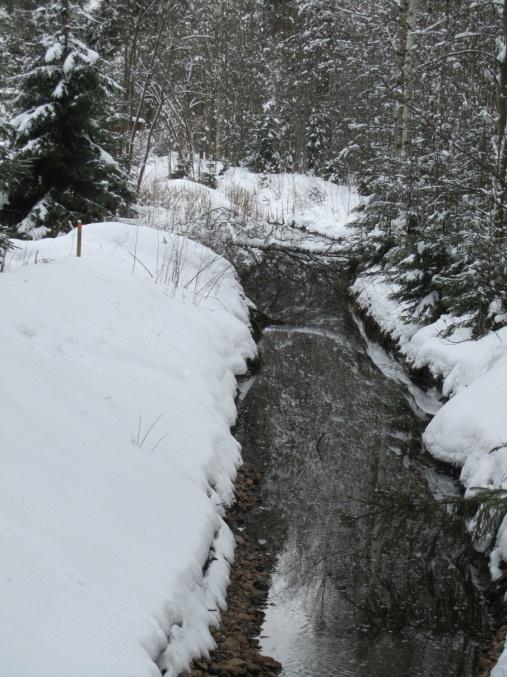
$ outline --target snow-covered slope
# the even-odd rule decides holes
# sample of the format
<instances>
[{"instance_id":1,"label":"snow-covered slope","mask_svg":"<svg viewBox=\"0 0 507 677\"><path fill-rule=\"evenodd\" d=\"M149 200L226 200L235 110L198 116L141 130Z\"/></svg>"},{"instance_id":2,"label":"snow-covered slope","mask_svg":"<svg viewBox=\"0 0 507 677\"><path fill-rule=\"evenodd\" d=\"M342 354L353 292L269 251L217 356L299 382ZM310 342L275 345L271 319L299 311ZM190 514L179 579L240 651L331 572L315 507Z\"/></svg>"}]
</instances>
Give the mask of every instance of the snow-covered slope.
<instances>
[{"instance_id":1,"label":"snow-covered slope","mask_svg":"<svg viewBox=\"0 0 507 677\"><path fill-rule=\"evenodd\" d=\"M212 646L208 625L218 620L217 608L223 604L234 539L222 519L223 505L232 499L232 482L241 455L229 429L235 418L235 374L241 373L255 348L249 332L247 307L232 267L207 249L185 239L147 229L117 224L94 224L84 228L84 258L72 257L73 236L21 244L8 261L8 272L0 276L1 355L0 390L0 672L7 677L139 677L161 675L154 661L176 676L192 656ZM205 568L211 548L215 559Z\"/></svg>"},{"instance_id":2,"label":"snow-covered slope","mask_svg":"<svg viewBox=\"0 0 507 677\"><path fill-rule=\"evenodd\" d=\"M217 188L213 189L186 179L169 179L167 157L153 158L148 166L144 183L143 205L140 209L140 215L144 222L159 228L171 231L195 234L203 226L215 231L223 225L224 221L237 219L241 220L241 236L269 237L275 240L301 239L301 232L309 231L335 238L346 238L350 232L347 226L354 218L353 211L361 199L353 186L338 185L314 176L299 174L256 174L245 168L233 167L217 177ZM305 246L315 246L314 238L306 237Z\"/></svg>"},{"instance_id":3,"label":"snow-covered slope","mask_svg":"<svg viewBox=\"0 0 507 677\"><path fill-rule=\"evenodd\" d=\"M472 340L470 328L458 328L445 337L446 331L456 319L445 315L434 323L424 327L409 323L402 318L403 306L389 297L394 290L380 274L359 277L352 288L358 302L385 332L397 341L401 353L414 368L427 367L443 384L443 394L450 399L446 402L430 422L424 434L424 442L429 451L439 459L462 467L461 478L468 491L478 488L507 488L507 328L492 332L477 340ZM507 562L507 520L499 531L498 548L493 554L492 563L500 556ZM498 570L493 565L492 573L497 576Z\"/></svg>"},{"instance_id":4,"label":"snow-covered slope","mask_svg":"<svg viewBox=\"0 0 507 677\"><path fill-rule=\"evenodd\" d=\"M359 202L359 197L354 187L335 184L318 177L300 174L273 174L269 175L255 174L244 168L230 168L219 181L218 188L233 204L248 206L260 220L288 224L293 223L297 226L335 238L348 236L347 225L354 219L353 211Z\"/></svg>"}]
</instances>

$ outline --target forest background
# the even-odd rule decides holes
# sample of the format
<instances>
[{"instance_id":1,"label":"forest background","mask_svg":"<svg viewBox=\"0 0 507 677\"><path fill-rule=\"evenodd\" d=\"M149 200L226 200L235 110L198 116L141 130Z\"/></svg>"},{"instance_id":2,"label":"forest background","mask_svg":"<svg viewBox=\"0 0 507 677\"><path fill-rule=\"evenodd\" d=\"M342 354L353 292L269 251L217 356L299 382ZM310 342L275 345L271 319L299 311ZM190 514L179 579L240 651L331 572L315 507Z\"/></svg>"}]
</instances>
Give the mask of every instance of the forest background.
<instances>
[{"instance_id":1,"label":"forest background","mask_svg":"<svg viewBox=\"0 0 507 677\"><path fill-rule=\"evenodd\" d=\"M7 249L7 235L39 236L67 231L77 219L98 220L112 214L126 215L142 187L147 162L153 154L174 157L169 172L174 177L188 176L213 184L215 171L193 177L195 156L231 165L245 164L257 172L307 172L335 182L356 184L364 197L352 246L358 264L364 269L381 267L397 284L397 297L408 302L409 314L425 324L448 312L479 335L506 324L507 90L507 0L347 0L123 0L91 3L66 0L2 0L0 12L0 220L3 227L2 248Z\"/></svg>"}]
</instances>

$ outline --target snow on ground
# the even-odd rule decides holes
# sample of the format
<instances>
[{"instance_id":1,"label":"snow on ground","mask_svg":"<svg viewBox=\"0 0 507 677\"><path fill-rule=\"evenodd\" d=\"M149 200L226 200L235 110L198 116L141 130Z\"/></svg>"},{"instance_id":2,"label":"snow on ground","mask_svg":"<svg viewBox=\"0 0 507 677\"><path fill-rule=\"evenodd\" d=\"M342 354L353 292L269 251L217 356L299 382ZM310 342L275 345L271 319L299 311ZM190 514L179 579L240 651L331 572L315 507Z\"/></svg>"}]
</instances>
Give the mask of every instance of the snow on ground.
<instances>
[{"instance_id":1,"label":"snow on ground","mask_svg":"<svg viewBox=\"0 0 507 677\"><path fill-rule=\"evenodd\" d=\"M150 192L145 192L142 199L147 203L138 207L139 215L143 223L159 229L182 234L192 234L207 225L213 225L217 218L223 211L227 212L232 209L232 205L223 193L187 179L162 180L150 185Z\"/></svg>"},{"instance_id":2,"label":"snow on ground","mask_svg":"<svg viewBox=\"0 0 507 677\"><path fill-rule=\"evenodd\" d=\"M166 155L160 156L152 155L149 159L148 163L145 169L144 181L151 184L155 181L159 181L165 183L167 179L178 167L179 156L177 152L172 151ZM191 174L191 178L198 181L205 174L215 175L223 172L224 168L223 162L211 159L201 158L198 154L194 154L192 161Z\"/></svg>"},{"instance_id":3,"label":"snow on ground","mask_svg":"<svg viewBox=\"0 0 507 677\"><path fill-rule=\"evenodd\" d=\"M225 237L237 236L225 222L241 221L241 237L269 238L269 242L284 242L297 240L300 246L314 247L319 244L311 233L318 233L334 239L346 238L349 233L347 226L353 219L353 211L359 202L359 197L354 187L335 184L314 176L298 174L255 174L245 168L235 167L227 170L216 177L217 185L216 190L187 179L168 179L169 164L167 157L153 159L148 166L144 183L140 216L144 223L169 231L195 234L196 229L203 227L209 231L225 230Z\"/></svg>"},{"instance_id":4,"label":"snow on ground","mask_svg":"<svg viewBox=\"0 0 507 677\"><path fill-rule=\"evenodd\" d=\"M218 608L223 606L234 541L222 518L224 504L231 500L236 468L240 461L239 447L229 432L235 418L235 375L245 371L245 360L256 351L249 331L247 307L232 266L202 246L166 233L116 223L85 226L82 259L73 258L74 235L28 243L22 241L7 262L8 272L0 276L0 300L2 369L0 376L0 430L2 467L0 477L0 650L2 673L9 677L156 677L164 667L172 677L185 668L191 658L214 645L207 626L218 623ZM211 547L214 559L206 566Z\"/></svg>"},{"instance_id":5,"label":"snow on ground","mask_svg":"<svg viewBox=\"0 0 507 677\"><path fill-rule=\"evenodd\" d=\"M294 225L335 238L347 237L348 232L346 226L353 218L353 210L359 203L358 194L353 187L334 184L317 177L300 174L275 174L271 175L255 174L244 168L232 168L225 172L219 183L219 190L225 194L233 204L246 204L261 220Z\"/></svg>"},{"instance_id":6,"label":"snow on ground","mask_svg":"<svg viewBox=\"0 0 507 677\"><path fill-rule=\"evenodd\" d=\"M473 340L469 329L461 327L448 331L457 319L446 315L425 328L403 318L404 306L390 297L396 289L377 271L357 279L352 290L361 306L397 344L407 363L415 369L427 367L442 384L442 393L448 400L441 406L433 392L425 393L414 387L386 355L370 344L369 354L382 370L407 386L415 409L434 415L424 434L424 444L437 459L462 467L461 480L469 493L478 488L507 488L507 328L492 332L479 340ZM331 246L338 251L351 232L349 227L360 199L354 188L332 184L316 177L294 174L265 175L255 174L244 168L232 168L217 177L217 190L206 188L192 181L172 181L167 178L167 160L160 158L153 161L148 172L145 190L149 206L142 209L142 218L156 227L177 232L192 232L192 224L216 233L223 239L247 242L250 246L280 244L306 251L324 251L330 245L323 238L333 240ZM491 575L499 577L501 560L507 561L507 517L498 534L496 546L491 556ZM507 652L492 677L507 677ZM240 222L238 229L232 216Z\"/></svg>"},{"instance_id":7,"label":"snow on ground","mask_svg":"<svg viewBox=\"0 0 507 677\"><path fill-rule=\"evenodd\" d=\"M402 318L403 306L389 297L395 288L378 273L359 277L354 284L352 290L363 309L372 317L385 333L395 339L404 358L414 368L427 367L443 384L443 395L449 399L436 414L427 427L424 436L424 444L437 459L462 467L461 479L468 492L478 488L496 488L507 489L507 327L491 332L478 340L472 340L470 329L461 327L454 330L446 337L442 335L456 319L445 315L433 324L423 327L407 322ZM500 574L497 565L499 557L507 562L507 519L499 531L497 546L493 553L491 570L494 577ZM507 657L505 658L505 672L496 672L494 676L507 675Z\"/></svg>"}]
</instances>

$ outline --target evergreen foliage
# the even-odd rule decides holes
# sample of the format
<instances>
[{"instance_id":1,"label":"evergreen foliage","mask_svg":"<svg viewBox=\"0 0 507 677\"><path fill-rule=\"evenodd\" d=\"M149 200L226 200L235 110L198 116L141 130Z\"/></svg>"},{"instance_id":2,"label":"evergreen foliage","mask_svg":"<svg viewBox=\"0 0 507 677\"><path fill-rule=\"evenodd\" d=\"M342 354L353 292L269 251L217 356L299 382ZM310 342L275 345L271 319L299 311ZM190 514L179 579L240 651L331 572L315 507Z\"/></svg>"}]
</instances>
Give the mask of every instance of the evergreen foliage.
<instances>
[{"instance_id":1,"label":"evergreen foliage","mask_svg":"<svg viewBox=\"0 0 507 677\"><path fill-rule=\"evenodd\" d=\"M17 84L18 93L14 102L15 114L10 121L10 158L20 169L7 185L8 204L0 212L0 221L16 227L19 233L34 236L50 233L55 234L77 220L96 220L125 207L130 198L127 178L118 163L113 159L114 145L110 127L112 119L111 102L117 93L114 83L103 71L103 65L97 52L87 47L81 39L86 27L86 18L79 5L65 0L56 0L34 11L32 16L33 46L34 55L24 73L19 76ZM2 173L7 174L6 165L2 164Z\"/></svg>"},{"instance_id":2,"label":"evergreen foliage","mask_svg":"<svg viewBox=\"0 0 507 677\"><path fill-rule=\"evenodd\" d=\"M253 132L254 139L251 152L247 157L247 161L248 165L258 172L270 172L275 173L280 170L282 164L279 150L280 142L280 121L276 116L274 110L274 102L271 100L266 103L264 107L264 115L259 121Z\"/></svg>"},{"instance_id":3,"label":"evergreen foliage","mask_svg":"<svg viewBox=\"0 0 507 677\"><path fill-rule=\"evenodd\" d=\"M361 173L370 196L358 224L358 248L364 265L380 264L398 286L395 296L407 303L407 316L425 323L433 321L444 313L455 315L460 323L472 326L478 336L489 328L505 323L506 258L505 221L505 173L502 169L506 127L499 129L499 109L501 105L498 88L505 57L501 11L491 3L419 3L415 19L418 32L410 49L410 61L400 65L399 55L407 41L407 8L411 3L405 2L391 9L390 23L399 26L398 50L388 58L379 51L377 70L380 82L370 100L378 112L377 125L366 132L370 151L363 159Z\"/></svg>"},{"instance_id":4,"label":"evergreen foliage","mask_svg":"<svg viewBox=\"0 0 507 677\"><path fill-rule=\"evenodd\" d=\"M380 266L396 285L396 296L406 303L409 319L428 323L446 312L474 328L476 335L507 323L507 50L507 1L401 0L397 2L310 0L170 0L99 2L85 8L92 20L85 18L82 5L65 0L49 0L39 9L36 0L5 0L0 15L0 120L14 119L8 134L3 136L3 175L9 175L9 203L1 213L0 220L28 231L50 222L54 233L71 218L95 218L123 207L129 196L125 174L109 158L120 158L141 185L149 152L177 152L180 159L179 175L192 176L195 155L237 164L245 162L257 172L308 171L335 181L354 181L366 199L358 215L354 247L362 267ZM98 58L95 50L108 56L108 64Z\"/></svg>"}]
</instances>

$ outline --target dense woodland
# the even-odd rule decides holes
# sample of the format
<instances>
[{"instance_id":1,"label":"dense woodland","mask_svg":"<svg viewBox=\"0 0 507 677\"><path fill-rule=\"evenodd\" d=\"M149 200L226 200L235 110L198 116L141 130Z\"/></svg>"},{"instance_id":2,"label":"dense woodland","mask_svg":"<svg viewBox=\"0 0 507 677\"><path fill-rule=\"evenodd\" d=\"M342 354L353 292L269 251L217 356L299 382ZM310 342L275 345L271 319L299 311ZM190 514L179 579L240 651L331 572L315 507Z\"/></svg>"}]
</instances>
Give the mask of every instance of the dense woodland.
<instances>
[{"instance_id":1,"label":"dense woodland","mask_svg":"<svg viewBox=\"0 0 507 677\"><path fill-rule=\"evenodd\" d=\"M7 235L28 236L68 229L76 219L99 219L111 213L126 214L136 198L149 154L179 153L173 176L191 175L194 154L236 165L242 163L259 172L311 172L335 182L356 184L365 198L357 219L354 253L361 267L382 266L399 285L399 296L410 302L410 314L426 323L447 312L474 327L476 334L507 323L507 146L507 0L116 0L112 2L74 2L70 0L2 0L0 7L0 222L4 227L1 247L7 247Z\"/></svg>"}]
</instances>

